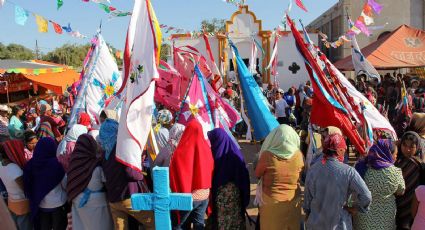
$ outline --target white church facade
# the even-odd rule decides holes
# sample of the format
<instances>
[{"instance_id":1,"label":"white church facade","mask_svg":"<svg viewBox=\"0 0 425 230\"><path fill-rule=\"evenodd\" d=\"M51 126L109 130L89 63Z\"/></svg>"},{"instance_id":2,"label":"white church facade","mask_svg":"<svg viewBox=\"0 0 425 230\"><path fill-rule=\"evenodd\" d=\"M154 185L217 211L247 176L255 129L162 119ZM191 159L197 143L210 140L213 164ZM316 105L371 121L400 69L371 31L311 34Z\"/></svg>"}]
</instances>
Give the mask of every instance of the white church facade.
<instances>
[{"instance_id":1,"label":"white church facade","mask_svg":"<svg viewBox=\"0 0 425 230\"><path fill-rule=\"evenodd\" d=\"M256 15L245 5L240 7L230 18L225 25L225 31L228 37L235 45L238 49L241 56L249 68L253 44L253 37L259 43L264 51L264 56L260 50L258 51L256 63L262 77L263 84L275 81L275 77L271 75L271 70L265 68L268 66L273 50L273 46L275 37L271 30L263 30L261 20L257 19ZM280 31L278 43L277 70L276 82L280 87L286 91L290 86L297 86L301 83L306 82L309 78L308 74L305 68L304 62L297 50L294 39L290 31ZM213 36L209 36L209 41L216 64L226 79L233 70L232 60L233 56L226 36L222 34L217 34ZM171 36L171 40L175 47L179 47L188 45L198 49L206 58L208 54L202 36L198 37L191 36L190 34L175 34ZM318 41L318 33L308 33L311 39L316 45Z\"/></svg>"}]
</instances>

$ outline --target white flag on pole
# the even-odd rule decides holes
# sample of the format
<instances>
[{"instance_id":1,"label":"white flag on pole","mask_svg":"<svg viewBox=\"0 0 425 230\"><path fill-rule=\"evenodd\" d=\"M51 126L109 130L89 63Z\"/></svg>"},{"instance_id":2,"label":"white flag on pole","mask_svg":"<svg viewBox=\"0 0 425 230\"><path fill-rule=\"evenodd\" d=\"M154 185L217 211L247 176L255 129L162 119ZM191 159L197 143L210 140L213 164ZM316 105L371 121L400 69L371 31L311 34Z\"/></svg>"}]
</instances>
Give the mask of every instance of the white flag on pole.
<instances>
[{"instance_id":1,"label":"white flag on pole","mask_svg":"<svg viewBox=\"0 0 425 230\"><path fill-rule=\"evenodd\" d=\"M131 168L140 171L142 170L141 157L151 129L153 102L154 104L154 91L155 83L154 79L159 77L157 68L161 37L158 22L149 0L135 0L135 3L127 34L126 44L124 56L124 82L126 89L126 96L123 104L118 135L116 154L117 160Z\"/></svg>"}]
</instances>

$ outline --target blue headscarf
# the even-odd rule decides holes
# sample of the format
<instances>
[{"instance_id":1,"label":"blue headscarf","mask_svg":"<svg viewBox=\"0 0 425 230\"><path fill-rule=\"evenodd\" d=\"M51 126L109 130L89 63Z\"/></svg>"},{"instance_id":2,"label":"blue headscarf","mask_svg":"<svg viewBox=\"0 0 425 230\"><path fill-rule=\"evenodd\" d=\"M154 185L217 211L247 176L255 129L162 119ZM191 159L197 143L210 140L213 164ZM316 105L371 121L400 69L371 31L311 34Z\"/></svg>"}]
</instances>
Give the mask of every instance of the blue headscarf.
<instances>
[{"instance_id":1,"label":"blue headscarf","mask_svg":"<svg viewBox=\"0 0 425 230\"><path fill-rule=\"evenodd\" d=\"M24 187L25 194L30 202L31 215L33 219L37 217L40 202L45 198L45 196L59 184L65 176L65 172L62 166L58 161L56 154L56 150L57 146L55 140L49 137L41 138L35 147L33 157L25 166L23 171Z\"/></svg>"},{"instance_id":2,"label":"blue headscarf","mask_svg":"<svg viewBox=\"0 0 425 230\"><path fill-rule=\"evenodd\" d=\"M105 159L108 160L111 153L116 144L117 140L117 136L119 123L117 121L110 119L106 119L104 123L101 125L99 133L99 141L102 148L105 152Z\"/></svg>"},{"instance_id":3,"label":"blue headscarf","mask_svg":"<svg viewBox=\"0 0 425 230\"><path fill-rule=\"evenodd\" d=\"M374 169L378 170L390 167L390 166L394 165L394 160L392 154L394 152L394 148L391 139L381 139L371 147L366 157L358 162L355 167L358 172L363 179L369 166Z\"/></svg>"}]
</instances>

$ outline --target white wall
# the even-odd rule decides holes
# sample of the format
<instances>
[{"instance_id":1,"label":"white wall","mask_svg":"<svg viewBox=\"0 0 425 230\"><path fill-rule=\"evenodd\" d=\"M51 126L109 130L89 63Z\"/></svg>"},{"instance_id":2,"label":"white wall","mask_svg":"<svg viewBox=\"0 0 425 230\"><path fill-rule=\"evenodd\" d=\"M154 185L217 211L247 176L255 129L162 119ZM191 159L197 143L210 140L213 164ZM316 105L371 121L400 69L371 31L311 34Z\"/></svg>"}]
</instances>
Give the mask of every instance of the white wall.
<instances>
[{"instance_id":1,"label":"white wall","mask_svg":"<svg viewBox=\"0 0 425 230\"><path fill-rule=\"evenodd\" d=\"M293 85L297 87L302 83L304 83L309 80L309 76L304 64L304 60L300 55L295 45L295 41L291 33L289 33L281 37L278 42L278 63L283 64L283 66L278 66L278 75L277 80L279 83L280 88L286 91ZM290 71L289 68L294 62L300 68L295 74ZM318 39L318 35L315 33L310 33L309 35L312 41L317 45ZM273 47L270 48L272 53ZM271 45L275 42L271 41ZM271 81L273 78L271 75Z\"/></svg>"}]
</instances>

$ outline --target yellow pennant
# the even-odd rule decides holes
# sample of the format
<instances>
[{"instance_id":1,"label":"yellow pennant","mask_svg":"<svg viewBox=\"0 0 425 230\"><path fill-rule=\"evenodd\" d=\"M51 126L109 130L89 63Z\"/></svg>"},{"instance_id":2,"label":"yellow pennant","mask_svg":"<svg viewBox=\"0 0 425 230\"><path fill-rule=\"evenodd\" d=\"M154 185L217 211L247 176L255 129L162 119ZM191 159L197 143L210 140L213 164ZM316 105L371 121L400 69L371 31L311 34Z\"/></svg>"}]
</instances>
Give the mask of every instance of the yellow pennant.
<instances>
[{"instance_id":1,"label":"yellow pennant","mask_svg":"<svg viewBox=\"0 0 425 230\"><path fill-rule=\"evenodd\" d=\"M36 22L38 27L38 31L42 33L47 33L48 31L48 21L41 16L37 15L35 15L36 17Z\"/></svg>"}]
</instances>

